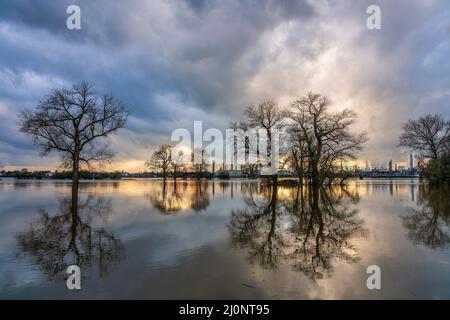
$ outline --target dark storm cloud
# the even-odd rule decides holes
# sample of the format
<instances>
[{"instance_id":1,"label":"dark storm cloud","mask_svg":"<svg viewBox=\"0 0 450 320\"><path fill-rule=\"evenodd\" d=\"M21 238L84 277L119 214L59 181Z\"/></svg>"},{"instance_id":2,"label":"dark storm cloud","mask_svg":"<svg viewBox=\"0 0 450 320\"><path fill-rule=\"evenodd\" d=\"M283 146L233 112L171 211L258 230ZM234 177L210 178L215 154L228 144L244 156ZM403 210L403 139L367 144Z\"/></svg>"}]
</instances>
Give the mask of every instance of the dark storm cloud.
<instances>
[{"instance_id":1,"label":"dark storm cloud","mask_svg":"<svg viewBox=\"0 0 450 320\"><path fill-rule=\"evenodd\" d=\"M202 28L202 19L191 16L189 10L221 10L218 6L224 4L219 2L205 6L197 2L191 2L188 7L180 3L167 7L168 13L165 19L157 20L152 5L145 6L142 1L115 2L107 1L76 1L82 10L82 31L70 31L65 28L66 8L73 1L24 1L1 2L0 7L0 20L2 24L2 49L0 53L1 76L6 84L0 88L0 97L13 112L3 110L2 116L10 121L2 123L2 132L13 132L13 135L2 135L2 151L8 155L8 162L23 151L37 152L22 135L17 135L17 120L15 116L20 109L32 106L47 93L50 88L60 85L67 85L85 79L90 80L99 92L111 92L131 107L135 121L131 117L127 128L137 133L169 133L172 129L169 122L177 111L176 107L161 103L159 96L175 93L179 104L188 102L199 109L208 109L222 105L234 84L237 88L240 81L232 66L242 53L258 39L259 33L276 24L275 17L265 20L263 13L268 3L250 9L249 3L226 3L224 10L230 12L218 15L221 20L219 27L210 34L208 28ZM140 27L127 25L135 19L141 19ZM134 36L136 29L141 33L138 37ZM209 21L210 26L215 27L213 21ZM232 10L238 13L234 18ZM196 112L191 112L190 116L194 117Z\"/></svg>"},{"instance_id":2,"label":"dark storm cloud","mask_svg":"<svg viewBox=\"0 0 450 320\"><path fill-rule=\"evenodd\" d=\"M197 1L190 1L187 7L179 0L167 9L172 10L165 20L151 21L156 16L151 5L143 6L144 1L123 1L75 1L82 9L82 32L68 31L65 27L65 8L71 1L35 1L31 2L19 1L5 4L0 16L13 31L19 30L26 34L25 26L36 35L44 37L43 41L21 46L13 42L17 39L4 39L5 50L1 54L3 66L15 72L25 69L75 82L87 78L96 85L112 91L128 102L138 114L156 119L173 116L164 112L164 108L154 105L153 93L176 92L182 101L191 101L201 108L225 107L231 90L238 89L243 75L234 64L259 38L264 31L274 27L285 18L307 18L313 14L312 7L303 1L246 1L240 2L226 1L208 2L207 6ZM218 21L194 17L189 14L190 7L193 11L204 10L217 13ZM140 19L142 30L136 30L128 24L135 19ZM40 33L40 29L47 30L50 35ZM141 33L138 38L133 34Z\"/></svg>"},{"instance_id":3,"label":"dark storm cloud","mask_svg":"<svg viewBox=\"0 0 450 320\"><path fill-rule=\"evenodd\" d=\"M13 1L2 1L0 4L0 19L6 21L16 24L23 24L32 27L44 28L54 30L58 30L60 25L65 23L65 16L60 14L65 11L70 2L71 1L53 1L37 0L33 1L21 0L15 0Z\"/></svg>"}]
</instances>

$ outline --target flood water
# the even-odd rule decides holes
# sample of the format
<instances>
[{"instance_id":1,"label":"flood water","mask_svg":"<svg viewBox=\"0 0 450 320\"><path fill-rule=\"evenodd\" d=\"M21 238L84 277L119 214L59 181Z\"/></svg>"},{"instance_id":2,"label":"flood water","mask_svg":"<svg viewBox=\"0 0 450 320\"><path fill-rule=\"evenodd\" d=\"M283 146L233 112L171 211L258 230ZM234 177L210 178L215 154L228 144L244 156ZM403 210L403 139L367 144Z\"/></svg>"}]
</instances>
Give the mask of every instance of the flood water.
<instances>
[{"instance_id":1,"label":"flood water","mask_svg":"<svg viewBox=\"0 0 450 320\"><path fill-rule=\"evenodd\" d=\"M0 183L0 299L49 299L295 299L431 299L450 298L450 194L448 189L432 189L414 180L352 180L346 188L313 189L281 186L273 188L263 186L257 181L242 180L220 181L181 181L164 183L158 180L91 181L81 183L77 210L72 210L70 181L20 181L3 179ZM73 263L81 267L81 290L68 290L66 286L66 268ZM369 265L378 265L381 271L381 290L368 290L366 283Z\"/></svg>"}]
</instances>

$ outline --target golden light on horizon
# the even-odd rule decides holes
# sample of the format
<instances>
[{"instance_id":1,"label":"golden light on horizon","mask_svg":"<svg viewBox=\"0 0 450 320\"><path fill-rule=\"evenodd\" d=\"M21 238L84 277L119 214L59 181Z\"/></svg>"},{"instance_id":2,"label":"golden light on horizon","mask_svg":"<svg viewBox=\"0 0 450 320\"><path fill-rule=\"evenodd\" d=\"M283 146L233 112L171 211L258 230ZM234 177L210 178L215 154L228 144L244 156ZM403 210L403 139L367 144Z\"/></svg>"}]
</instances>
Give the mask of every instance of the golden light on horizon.
<instances>
[{"instance_id":1,"label":"golden light on horizon","mask_svg":"<svg viewBox=\"0 0 450 320\"><path fill-rule=\"evenodd\" d=\"M148 171L148 169L145 165L145 160L131 159L130 160L126 160L116 161L109 165L105 166L104 170L107 171L123 171L132 173L136 173L146 171Z\"/></svg>"}]
</instances>

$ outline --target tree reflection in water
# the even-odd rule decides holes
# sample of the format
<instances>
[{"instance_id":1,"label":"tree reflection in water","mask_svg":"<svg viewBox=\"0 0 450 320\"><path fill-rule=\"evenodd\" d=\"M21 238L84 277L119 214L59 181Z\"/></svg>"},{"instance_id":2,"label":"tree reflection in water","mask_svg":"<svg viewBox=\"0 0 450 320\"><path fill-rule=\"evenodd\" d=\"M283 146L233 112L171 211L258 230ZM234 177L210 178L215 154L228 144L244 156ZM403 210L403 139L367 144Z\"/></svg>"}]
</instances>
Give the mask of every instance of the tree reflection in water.
<instances>
[{"instance_id":1,"label":"tree reflection in water","mask_svg":"<svg viewBox=\"0 0 450 320\"><path fill-rule=\"evenodd\" d=\"M195 188L195 192L192 194L191 199L191 208L196 212L200 212L206 210L210 203L209 196L207 188L208 188L208 183L207 183L200 181L196 181Z\"/></svg>"},{"instance_id":2,"label":"tree reflection in water","mask_svg":"<svg viewBox=\"0 0 450 320\"><path fill-rule=\"evenodd\" d=\"M41 208L39 219L30 225L29 230L17 236L18 247L25 253L34 258L34 263L52 279L65 273L68 266L74 264L79 266L83 272L88 269L98 268L99 277L107 276L111 266L124 259L124 247L120 240L103 228L92 228L93 220L99 218L104 218L107 213L111 212L111 202L101 198L90 195L80 204L77 198L73 203L70 198L61 199L59 205L59 214L51 217L48 212Z\"/></svg>"},{"instance_id":3,"label":"tree reflection in water","mask_svg":"<svg viewBox=\"0 0 450 320\"><path fill-rule=\"evenodd\" d=\"M417 202L418 208L408 208L411 214L402 217L404 226L408 229L408 238L416 244L422 244L428 247L435 248L445 248L449 246L450 242L450 187L435 187L424 185L419 185Z\"/></svg>"},{"instance_id":4,"label":"tree reflection in water","mask_svg":"<svg viewBox=\"0 0 450 320\"><path fill-rule=\"evenodd\" d=\"M363 221L357 217L357 210L352 206L359 201L358 195L340 187L326 189L320 188L311 189L306 187L292 188L274 187L250 187L246 192L246 209L232 211L232 216L229 228L235 245L248 249L248 258L251 263L258 263L265 268L272 269L277 267L281 263L289 263L293 270L300 271L313 280L330 277L333 267L333 261L339 259L351 263L358 261L359 257L356 249L351 240L358 237L363 237L367 232L363 226Z\"/></svg>"},{"instance_id":5,"label":"tree reflection in water","mask_svg":"<svg viewBox=\"0 0 450 320\"><path fill-rule=\"evenodd\" d=\"M163 182L162 184L154 186L151 191L145 195L150 201L155 209L156 209L163 214L175 214L184 210L191 209L195 212L200 212L206 210L210 203L209 186L209 181L183 181L181 182Z\"/></svg>"}]
</instances>

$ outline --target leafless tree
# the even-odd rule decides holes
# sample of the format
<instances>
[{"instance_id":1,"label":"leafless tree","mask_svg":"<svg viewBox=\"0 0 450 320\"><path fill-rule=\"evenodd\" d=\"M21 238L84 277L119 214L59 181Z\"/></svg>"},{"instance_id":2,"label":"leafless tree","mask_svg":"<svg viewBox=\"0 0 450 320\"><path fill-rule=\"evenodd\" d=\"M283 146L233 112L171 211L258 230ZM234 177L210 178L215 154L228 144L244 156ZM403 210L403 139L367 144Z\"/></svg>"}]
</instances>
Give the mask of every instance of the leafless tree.
<instances>
[{"instance_id":1,"label":"leafless tree","mask_svg":"<svg viewBox=\"0 0 450 320\"><path fill-rule=\"evenodd\" d=\"M302 129L295 125L289 125L287 129L288 137L290 148L288 156L290 163L291 168L297 173L299 184L303 184L305 178L305 174L308 170L307 165L308 165L307 156L307 144L303 136Z\"/></svg>"},{"instance_id":2,"label":"leafless tree","mask_svg":"<svg viewBox=\"0 0 450 320\"><path fill-rule=\"evenodd\" d=\"M182 171L184 167L185 163L184 162L184 154L182 150L177 151L179 152L172 152L171 163L172 170L173 174L173 179L176 180L178 173Z\"/></svg>"},{"instance_id":3,"label":"leafless tree","mask_svg":"<svg viewBox=\"0 0 450 320\"><path fill-rule=\"evenodd\" d=\"M250 105L245 109L244 114L246 116L246 120L243 125L249 128L264 129L266 132L268 141L267 142L267 156L271 157L272 145L272 136L273 130L281 130L283 126L286 114L278 105L273 99L269 99L264 101L257 105ZM277 181L277 175L275 174L272 178L274 185ZM263 152L260 149L259 152Z\"/></svg>"},{"instance_id":4,"label":"leafless tree","mask_svg":"<svg viewBox=\"0 0 450 320\"><path fill-rule=\"evenodd\" d=\"M198 180L202 177L203 173L207 171L207 168L210 161L210 155L203 149L199 148L195 148L192 153L192 168L195 173L197 180Z\"/></svg>"},{"instance_id":5,"label":"leafless tree","mask_svg":"<svg viewBox=\"0 0 450 320\"><path fill-rule=\"evenodd\" d=\"M259 147L258 143L254 144L254 141L251 141L249 126L245 121L238 122L229 122L229 128L234 130L235 134L232 141L227 141L227 143L232 144L231 148L233 153L232 156L232 169L235 163L237 169L239 164L245 166L247 170L249 178L255 178L259 169L263 163L258 157L259 153ZM244 158L240 158L242 154ZM243 163L238 163L243 160Z\"/></svg>"},{"instance_id":6,"label":"leafless tree","mask_svg":"<svg viewBox=\"0 0 450 320\"><path fill-rule=\"evenodd\" d=\"M299 152L304 156L304 151L306 153L311 181L313 185L319 185L324 183L327 178L330 183L335 178L336 166L339 160L344 160L354 159L357 153L363 148L363 144L367 141L367 134L364 132L357 134L350 132L350 127L354 122L356 115L353 111L346 109L335 112L330 112L329 107L331 104L330 100L326 97L311 92L303 97L291 103L291 108L293 112L290 117L292 121L290 130Z\"/></svg>"},{"instance_id":7,"label":"leafless tree","mask_svg":"<svg viewBox=\"0 0 450 320\"><path fill-rule=\"evenodd\" d=\"M163 177L164 181L167 177L168 172L172 164L171 154L172 148L170 145L164 144L166 145L160 145L156 151L154 151L150 159L146 163L147 166L152 169L157 170L161 170L163 175Z\"/></svg>"},{"instance_id":8,"label":"leafless tree","mask_svg":"<svg viewBox=\"0 0 450 320\"><path fill-rule=\"evenodd\" d=\"M110 95L105 95L101 98L97 97L90 84L86 82L82 82L67 89L54 89L47 98L39 103L35 111L22 111L21 116L21 126L20 131L32 137L35 144L41 147L41 155L44 156L53 151L61 152L64 164L72 169L73 185L72 192L73 200L78 196L79 175L80 165L87 165L89 169L92 163L102 163L111 159L113 155L108 146L108 142L105 138L124 126L128 116L129 112L125 106L118 102Z\"/></svg>"},{"instance_id":9,"label":"leafless tree","mask_svg":"<svg viewBox=\"0 0 450 320\"><path fill-rule=\"evenodd\" d=\"M450 121L444 119L444 117L440 115L425 115L427 116L421 117L417 120L408 120L403 126L399 145L409 148L417 153L419 159L432 160L438 160L439 156L449 151L450 143Z\"/></svg>"}]
</instances>

